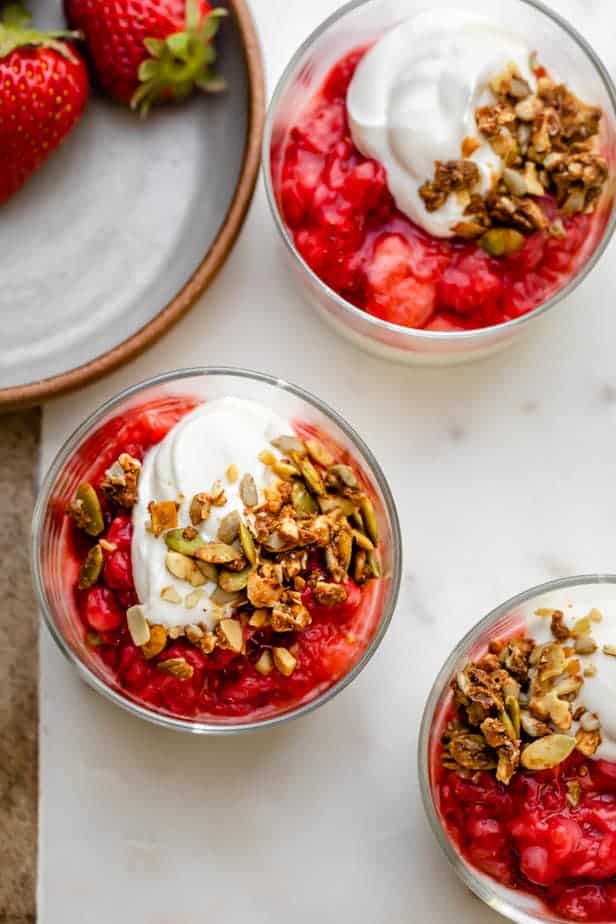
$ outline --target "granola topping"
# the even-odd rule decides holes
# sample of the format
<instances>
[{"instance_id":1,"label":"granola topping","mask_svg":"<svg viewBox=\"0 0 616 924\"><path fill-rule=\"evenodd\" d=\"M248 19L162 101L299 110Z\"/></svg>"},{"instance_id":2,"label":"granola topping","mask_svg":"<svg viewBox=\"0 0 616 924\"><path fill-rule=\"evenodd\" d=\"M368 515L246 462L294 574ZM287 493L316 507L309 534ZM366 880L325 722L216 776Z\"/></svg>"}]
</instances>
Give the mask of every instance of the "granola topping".
<instances>
[{"instance_id":1,"label":"granola topping","mask_svg":"<svg viewBox=\"0 0 616 924\"><path fill-rule=\"evenodd\" d=\"M594 608L582 615L575 609L538 608L526 623L529 634L491 642L488 653L459 672L452 682L453 696L457 712L442 736L443 750L441 757L444 767L464 772L490 769L499 781L507 785L518 770L537 771L556 766L576 750L588 758L601 757L614 760L616 756L611 698L613 680L610 651L616 649L616 613L611 626L600 609ZM594 636L600 634L602 639L612 637L615 643L599 642Z\"/></svg>"},{"instance_id":2,"label":"granola topping","mask_svg":"<svg viewBox=\"0 0 616 924\"><path fill-rule=\"evenodd\" d=\"M377 516L359 473L336 449L313 437L305 441L292 432L292 425L253 403L226 399L199 407L173 427L165 439L146 454L143 466L125 452L106 472L101 486L112 510L133 508L132 566L138 603L127 608L126 619L131 641L155 667L179 680L192 679L194 665L177 654L191 645L203 655L245 656L263 677L272 672L290 678L298 665L297 637L313 624L308 606L338 608L347 604L352 576L360 584L379 577ZM97 493L91 485L81 485L69 510L77 525L95 537L106 527ZM81 567L79 590L86 592L97 585L107 561L117 553L119 545L104 539L93 544Z\"/></svg>"}]
</instances>

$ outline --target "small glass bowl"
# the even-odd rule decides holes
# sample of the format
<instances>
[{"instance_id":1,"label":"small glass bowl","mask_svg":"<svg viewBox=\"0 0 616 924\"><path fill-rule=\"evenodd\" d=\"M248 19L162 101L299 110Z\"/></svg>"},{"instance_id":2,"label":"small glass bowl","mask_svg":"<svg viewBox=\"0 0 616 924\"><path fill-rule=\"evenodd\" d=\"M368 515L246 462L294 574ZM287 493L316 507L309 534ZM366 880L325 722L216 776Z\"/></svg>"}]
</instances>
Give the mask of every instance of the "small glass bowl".
<instances>
[{"instance_id":1,"label":"small glass bowl","mask_svg":"<svg viewBox=\"0 0 616 924\"><path fill-rule=\"evenodd\" d=\"M228 368L194 368L162 374L125 390L101 406L72 434L58 453L42 483L33 517L32 562L34 585L47 626L60 649L88 683L98 692L134 715L168 728L196 733L224 734L269 727L311 711L331 699L357 677L377 649L389 625L398 598L402 557L400 528L392 495L382 470L368 447L343 418L313 395L282 380L260 373ZM105 449L98 432L111 420L130 415L131 410L154 401L158 403L185 397L203 402L229 396L248 399L262 403L284 417L316 425L350 454L372 488L380 534L382 577L376 604L378 621L372 638L356 662L342 678L314 698L307 697L298 707L258 720L210 717L206 720L182 718L143 705L130 698L103 664L85 645L82 626L74 602L72 581L67 581L64 569L65 563L66 505L74 496L77 486L85 479L98 453Z\"/></svg>"},{"instance_id":2,"label":"small glass bowl","mask_svg":"<svg viewBox=\"0 0 616 924\"><path fill-rule=\"evenodd\" d=\"M451 680L468 662L476 659L486 652L489 643L493 638L511 636L524 627L535 610L543 608L567 610L567 604L601 608L602 604L616 602L616 575L595 574L574 577L549 582L526 590L497 607L470 630L455 647L437 676L425 705L419 734L418 749L418 772L423 805L436 839L459 877L490 908L518 924L536 924L543 921L552 924L571 924L570 920L560 918L538 899L527 893L507 888L473 866L461 855L449 834L441 815L435 790L439 756L438 748L445 720L452 703Z\"/></svg>"},{"instance_id":3,"label":"small glass bowl","mask_svg":"<svg viewBox=\"0 0 616 924\"><path fill-rule=\"evenodd\" d=\"M319 89L327 73L346 53L378 38L401 21L427 9L452 8L449 0L367 0L351 0L327 19L309 36L292 57L279 81L271 101L266 121L263 145L263 172L268 201L276 224L286 246L292 271L311 303L336 331L367 351L391 360L416 364L449 364L474 360L504 348L533 326L539 318L570 295L596 264L608 243L616 226L614 203L616 187L616 89L604 65L585 39L565 19L538 0L465 0L464 7L467 13L510 24L516 34L532 37L532 47L540 52L542 62L556 74L572 75L570 82L583 99L601 106L603 110L601 146L611 168L611 177L604 191L599 208L603 209L604 223L597 221L595 239L589 240L587 259L564 287L537 308L518 318L490 327L460 331L429 331L404 327L371 316L344 299L321 280L299 254L282 216L276 192L277 180L288 133L299 113Z\"/></svg>"}]
</instances>

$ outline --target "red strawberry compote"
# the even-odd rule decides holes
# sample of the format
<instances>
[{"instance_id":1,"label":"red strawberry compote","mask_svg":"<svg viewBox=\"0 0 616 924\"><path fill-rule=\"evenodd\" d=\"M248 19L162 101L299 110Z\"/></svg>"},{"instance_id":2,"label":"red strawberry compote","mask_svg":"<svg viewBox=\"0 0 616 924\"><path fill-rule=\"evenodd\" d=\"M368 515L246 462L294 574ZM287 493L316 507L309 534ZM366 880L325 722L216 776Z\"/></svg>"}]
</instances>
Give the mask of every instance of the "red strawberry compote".
<instances>
[{"instance_id":1,"label":"red strawberry compote","mask_svg":"<svg viewBox=\"0 0 616 924\"><path fill-rule=\"evenodd\" d=\"M395 27L372 45L356 49L339 60L272 152L272 179L281 213L298 251L312 270L335 292L369 314L404 327L446 331L481 328L506 322L532 311L564 287L583 265L603 234L609 209L599 204L608 164L597 152L601 111L582 102L562 84L556 84L529 53L491 24L475 23L463 12L439 13L437 20L428 12Z\"/></svg>"},{"instance_id":2,"label":"red strawberry compote","mask_svg":"<svg viewBox=\"0 0 616 924\"><path fill-rule=\"evenodd\" d=\"M302 422L290 423L254 402L228 398L203 403L177 398L142 406L105 424L79 451L84 458L96 459L69 509L64 532L67 578L74 586L74 599L85 642L110 675L110 681L128 697L152 709L187 718L260 720L310 701L345 675L363 654L376 630L382 605L377 526L369 486L352 458L325 434Z\"/></svg>"},{"instance_id":3,"label":"red strawberry compote","mask_svg":"<svg viewBox=\"0 0 616 924\"><path fill-rule=\"evenodd\" d=\"M431 759L434 796L444 827L466 861L495 882L495 886L528 895L530 901L540 900L555 917L579 921L616 921L616 750L610 693L616 674L616 647L603 640L616 638L616 612L595 608L583 615L555 610L538 610L525 634L505 640L495 639L484 657L468 664L452 681L453 696L445 715L439 722L440 734Z\"/></svg>"}]
</instances>

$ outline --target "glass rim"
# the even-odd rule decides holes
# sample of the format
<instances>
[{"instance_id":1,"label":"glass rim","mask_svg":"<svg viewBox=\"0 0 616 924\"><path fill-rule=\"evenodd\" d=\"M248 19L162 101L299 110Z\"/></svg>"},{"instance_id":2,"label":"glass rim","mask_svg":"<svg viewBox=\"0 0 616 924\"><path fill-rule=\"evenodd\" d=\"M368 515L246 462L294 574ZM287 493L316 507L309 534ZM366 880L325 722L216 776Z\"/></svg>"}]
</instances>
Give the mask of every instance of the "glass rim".
<instances>
[{"instance_id":1,"label":"glass rim","mask_svg":"<svg viewBox=\"0 0 616 924\"><path fill-rule=\"evenodd\" d=\"M505 887L501 886L501 892L491 885L491 877L476 870L461 857L445 828L438 813L433 796L430 778L430 742L435 709L446 687L450 682L456 663L492 625L512 609L546 593L576 587L598 585L616 585L616 573L593 573L558 579L536 585L510 598L493 609L470 629L456 644L437 674L425 703L419 730L417 750L417 769L423 807L432 832L450 864L464 884L489 907L517 924L538 924L543 921L553 924L571 924L571 921L549 913L541 919L531 912L516 906L505 897L506 893Z\"/></svg>"},{"instance_id":2,"label":"glass rim","mask_svg":"<svg viewBox=\"0 0 616 924\"><path fill-rule=\"evenodd\" d=\"M59 649L87 683L106 698L133 715L147 720L156 725L178 731L187 731L196 734L227 735L270 728L313 711L330 700L348 686L361 672L375 653L387 631L397 604L402 574L402 540L399 519L391 490L381 466L364 440L340 414L312 393L279 377L242 368L219 366L205 366L179 369L157 374L122 390L95 409L68 437L56 453L41 482L33 514L31 538L31 558L33 581L38 607L42 611L45 623ZM382 495L392 534L392 566L389 592L376 631L359 659L343 677L312 700L298 707L262 720L227 724L182 719L150 710L117 692L95 674L68 645L55 623L52 606L48 600L42 576L41 557L41 533L52 488L65 464L103 417L127 399L150 387L196 377L226 377L256 381L290 393L320 411L339 428L364 457L369 467L369 474L375 481Z\"/></svg>"},{"instance_id":3,"label":"glass rim","mask_svg":"<svg viewBox=\"0 0 616 924\"><path fill-rule=\"evenodd\" d=\"M483 341L503 332L514 333L530 321L543 315L571 294L583 281L597 264L605 251L616 229L616 204L612 204L611 213L599 242L583 266L568 282L565 286L530 312L504 322L486 327L459 331L430 331L419 328L409 328L372 316L345 299L326 284L312 269L297 250L279 209L271 178L271 141L273 126L280 99L301 57L321 35L350 12L380 0L350 0L319 24L298 47L288 62L277 82L267 110L262 145L262 171L268 204L278 230L287 248L301 270L324 295L350 316L363 322L374 331L406 337L411 341L419 339L434 343ZM612 107L612 114L616 121L616 86L602 60L586 39L568 20L539 0L516 0L548 17L569 36L591 63L602 82Z\"/></svg>"}]
</instances>

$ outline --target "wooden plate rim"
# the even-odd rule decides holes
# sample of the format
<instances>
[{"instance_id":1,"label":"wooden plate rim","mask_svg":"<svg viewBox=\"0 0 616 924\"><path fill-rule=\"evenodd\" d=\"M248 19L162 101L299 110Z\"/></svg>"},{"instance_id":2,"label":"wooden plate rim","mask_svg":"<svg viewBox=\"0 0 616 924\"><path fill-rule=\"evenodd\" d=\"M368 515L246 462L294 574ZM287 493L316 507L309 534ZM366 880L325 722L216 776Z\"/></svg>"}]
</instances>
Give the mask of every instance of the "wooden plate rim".
<instances>
[{"instance_id":1,"label":"wooden plate rim","mask_svg":"<svg viewBox=\"0 0 616 924\"><path fill-rule=\"evenodd\" d=\"M96 381L137 356L154 343L188 311L213 280L228 257L246 217L253 195L258 176L265 115L265 80L261 48L252 16L245 0L229 0L229 6L241 36L247 63L249 96L247 138L242 167L233 199L217 236L203 259L190 278L173 298L155 317L127 339L100 356L76 368L54 376L23 385L0 388L0 410L8 410L30 406Z\"/></svg>"}]
</instances>

